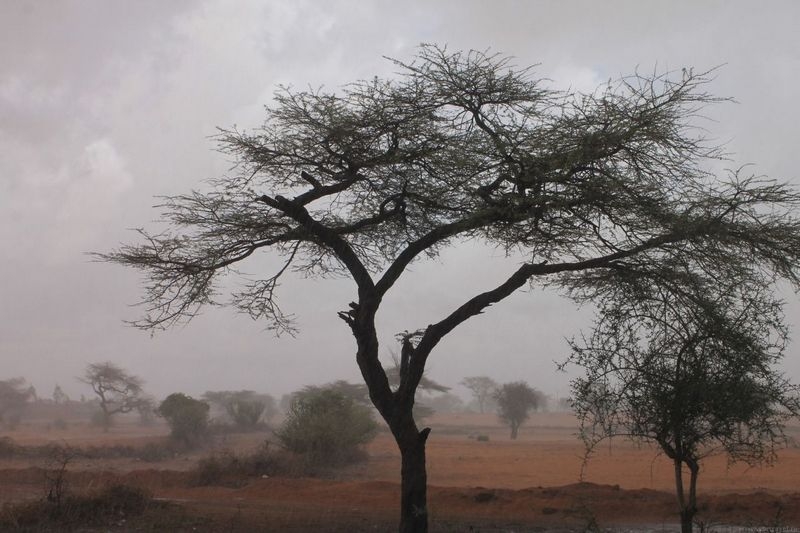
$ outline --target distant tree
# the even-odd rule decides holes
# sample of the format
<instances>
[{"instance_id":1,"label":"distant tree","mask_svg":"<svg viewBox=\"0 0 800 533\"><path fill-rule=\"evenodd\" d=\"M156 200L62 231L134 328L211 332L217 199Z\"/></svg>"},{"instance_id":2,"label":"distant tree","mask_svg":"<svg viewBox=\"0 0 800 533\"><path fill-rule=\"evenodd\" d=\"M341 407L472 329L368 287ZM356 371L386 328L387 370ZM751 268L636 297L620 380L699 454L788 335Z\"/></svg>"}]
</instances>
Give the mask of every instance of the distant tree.
<instances>
[{"instance_id":1,"label":"distant tree","mask_svg":"<svg viewBox=\"0 0 800 533\"><path fill-rule=\"evenodd\" d=\"M591 337L573 341L573 360L586 370L584 376L573 381L573 401L588 451L605 438L620 436L656 443L673 463L682 532L691 532L697 508L697 483L702 458L715 453L726 453L730 460L756 464L773 459L775 447L785 445L784 426L788 419L800 414L800 400L797 387L786 381L774 366L781 360L787 337L780 304L771 297L762 279L721 279L716 273L685 272L682 265L678 272L660 269L656 272L629 271L614 290L607 290L599 306L597 323ZM688 488L683 477L688 469Z\"/></svg>"},{"instance_id":2,"label":"distant tree","mask_svg":"<svg viewBox=\"0 0 800 533\"><path fill-rule=\"evenodd\" d=\"M60 405L64 405L70 401L69 397L64 393L60 386L61 385L56 384L53 391L52 397L55 404Z\"/></svg>"},{"instance_id":3,"label":"distant tree","mask_svg":"<svg viewBox=\"0 0 800 533\"><path fill-rule=\"evenodd\" d=\"M447 393L451 388L423 375L420 379L417 389L419 392L430 393ZM398 389L402 381L401 364L400 360L392 353L394 365L386 369L386 372L390 387L396 390Z\"/></svg>"},{"instance_id":4,"label":"distant tree","mask_svg":"<svg viewBox=\"0 0 800 533\"><path fill-rule=\"evenodd\" d=\"M354 282L353 299L338 314L354 335L355 359L375 407L387 423L401 453L401 531L425 532L428 526L425 446L431 428L420 428L413 416L415 395L431 353L449 333L530 284L548 284L568 291L604 280L620 263L633 260L655 264L673 257L694 258L725 266L769 270L796 283L800 261L800 224L795 214L800 198L789 186L736 172L713 175L724 150L708 143L696 125L701 109L719 100L704 90L712 76L687 70L677 74L626 77L585 95L553 89L526 68L514 68L511 58L479 51L462 52L425 44L411 63L396 62L397 76L352 83L337 92L282 90L258 131L220 130L219 148L235 161L236 168L211 184L210 189L163 199L163 219L169 227L141 233L141 241L100 257L145 271L147 312L138 325L152 331L195 316L201 307L216 302L221 276L242 271L241 265L266 250L285 259L277 270L245 281L230 303L279 332L294 332L294 323L279 305L279 282L284 274L299 270L309 277L345 276ZM381 360L376 319L411 264L466 241L485 243L488 258L497 247L517 256L519 265L495 282L468 294L442 317L411 326L400 337L400 385L393 390Z\"/></svg>"},{"instance_id":5,"label":"distant tree","mask_svg":"<svg viewBox=\"0 0 800 533\"><path fill-rule=\"evenodd\" d=\"M361 447L373 439L377 432L377 424L372 415L372 409L332 389L318 389L305 392L295 397L283 424L276 433L279 440L284 447L296 453L305 455L311 462L319 464L335 464L353 461L361 456Z\"/></svg>"},{"instance_id":6,"label":"distant tree","mask_svg":"<svg viewBox=\"0 0 800 533\"><path fill-rule=\"evenodd\" d=\"M165 418L170 426L172 438L188 446L194 446L206 438L208 434L209 407L208 403L193 398L182 393L172 393L158 407L157 414Z\"/></svg>"},{"instance_id":7,"label":"distant tree","mask_svg":"<svg viewBox=\"0 0 800 533\"><path fill-rule=\"evenodd\" d=\"M536 410L540 405L542 394L538 391L532 388L527 383L520 381L504 384L496 390L494 397L498 404L498 409L497 413L501 420L509 426L511 430L510 437L513 440L517 438L519 428L529 417L531 410Z\"/></svg>"},{"instance_id":8,"label":"distant tree","mask_svg":"<svg viewBox=\"0 0 800 533\"><path fill-rule=\"evenodd\" d=\"M275 399L267 394L261 394L247 390L240 391L208 391L202 396L205 400L221 409L235 426L241 429L250 430L256 428L261 421L271 419L276 413L277 409Z\"/></svg>"},{"instance_id":9,"label":"distant tree","mask_svg":"<svg viewBox=\"0 0 800 533\"><path fill-rule=\"evenodd\" d=\"M78 380L91 386L99 401L99 406L101 410L99 422L106 432L111 425L115 414L131 412L137 408L141 399L143 380L136 376L130 374L118 366L110 362L88 364L84 376Z\"/></svg>"},{"instance_id":10,"label":"distant tree","mask_svg":"<svg viewBox=\"0 0 800 533\"><path fill-rule=\"evenodd\" d=\"M25 379L20 377L4 380L0 380L0 425L8 429L14 429L19 423L28 402L33 398L29 387L26 387L26 383Z\"/></svg>"},{"instance_id":11,"label":"distant tree","mask_svg":"<svg viewBox=\"0 0 800 533\"><path fill-rule=\"evenodd\" d=\"M155 420L157 407L155 398L148 396L141 396L135 408L139 416L139 423L143 426L149 426L154 424Z\"/></svg>"},{"instance_id":12,"label":"distant tree","mask_svg":"<svg viewBox=\"0 0 800 533\"><path fill-rule=\"evenodd\" d=\"M444 393L437 395L432 395L425 399L425 405L429 406L434 412L451 413L463 412L466 408L462 399L457 395L450 393Z\"/></svg>"},{"instance_id":13,"label":"distant tree","mask_svg":"<svg viewBox=\"0 0 800 533\"><path fill-rule=\"evenodd\" d=\"M480 412L484 414L488 402L492 400L499 387L496 381L486 376L475 376L471 377L465 377L460 383L470 390L478 404Z\"/></svg>"},{"instance_id":14,"label":"distant tree","mask_svg":"<svg viewBox=\"0 0 800 533\"><path fill-rule=\"evenodd\" d=\"M362 384L356 384L343 380L335 381L320 385L308 385L299 390L292 393L287 400L290 408L294 400L316 397L325 392L333 392L346 398L357 404L368 406L372 405L370 401L368 391L366 385Z\"/></svg>"},{"instance_id":15,"label":"distant tree","mask_svg":"<svg viewBox=\"0 0 800 533\"><path fill-rule=\"evenodd\" d=\"M572 399L568 397L559 397L556 402L556 409L563 412L570 411L573 409Z\"/></svg>"}]
</instances>

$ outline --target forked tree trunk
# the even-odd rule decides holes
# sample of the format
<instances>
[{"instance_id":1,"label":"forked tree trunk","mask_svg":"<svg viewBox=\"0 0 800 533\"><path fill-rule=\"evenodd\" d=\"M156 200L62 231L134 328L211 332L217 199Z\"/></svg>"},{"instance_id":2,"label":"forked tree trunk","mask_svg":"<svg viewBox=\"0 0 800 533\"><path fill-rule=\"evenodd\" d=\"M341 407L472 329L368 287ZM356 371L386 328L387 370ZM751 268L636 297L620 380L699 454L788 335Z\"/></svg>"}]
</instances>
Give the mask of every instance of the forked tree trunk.
<instances>
[{"instance_id":1,"label":"forked tree trunk","mask_svg":"<svg viewBox=\"0 0 800 533\"><path fill-rule=\"evenodd\" d=\"M401 471L401 511L399 532L404 533L424 533L428 531L427 490L427 479L425 445L430 430L428 427L418 432L413 420L405 422L398 432L393 431L401 453L402 462Z\"/></svg>"},{"instance_id":2,"label":"forked tree trunk","mask_svg":"<svg viewBox=\"0 0 800 533\"><path fill-rule=\"evenodd\" d=\"M510 439L512 440L516 440L518 435L518 431L519 425L513 422L511 424L511 430Z\"/></svg>"}]
</instances>

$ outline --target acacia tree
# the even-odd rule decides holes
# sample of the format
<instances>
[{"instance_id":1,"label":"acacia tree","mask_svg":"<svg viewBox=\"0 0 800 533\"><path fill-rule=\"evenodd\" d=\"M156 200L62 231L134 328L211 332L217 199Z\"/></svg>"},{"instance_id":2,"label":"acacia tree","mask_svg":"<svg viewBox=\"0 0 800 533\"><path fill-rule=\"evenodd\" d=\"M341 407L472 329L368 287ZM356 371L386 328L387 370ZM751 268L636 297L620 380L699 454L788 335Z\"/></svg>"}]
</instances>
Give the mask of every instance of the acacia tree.
<instances>
[{"instance_id":1,"label":"acacia tree","mask_svg":"<svg viewBox=\"0 0 800 533\"><path fill-rule=\"evenodd\" d=\"M139 407L141 399L143 380L137 376L132 375L110 361L102 363L93 363L88 365L84 374L80 381L91 386L98 398L101 411L101 422L105 432L112 424L114 414L131 412Z\"/></svg>"},{"instance_id":2,"label":"acacia tree","mask_svg":"<svg viewBox=\"0 0 800 533\"><path fill-rule=\"evenodd\" d=\"M475 376L471 377L465 377L460 383L470 390L478 404L480 412L484 414L486 404L491 400L499 388L499 385L491 378L484 376Z\"/></svg>"},{"instance_id":3,"label":"acacia tree","mask_svg":"<svg viewBox=\"0 0 800 533\"><path fill-rule=\"evenodd\" d=\"M620 436L656 443L673 464L682 532L691 532L697 508L697 483L702 458L715 453L725 453L730 459L755 464L773 459L775 447L785 444L784 422L800 413L798 390L775 371L787 339L780 306L769 293L763 279L745 281L737 277L727 280L679 270L670 272L662 269L649 273L625 271L621 284L603 296L592 336L573 342L573 360L585 369L585 376L573 381L573 404L581 422L581 433L589 451L602 439ZM689 472L688 488L684 480L684 468Z\"/></svg>"},{"instance_id":4,"label":"acacia tree","mask_svg":"<svg viewBox=\"0 0 800 533\"><path fill-rule=\"evenodd\" d=\"M529 69L516 69L506 57L479 52L451 52L435 46L422 46L413 63L397 63L397 77L357 82L335 92L281 90L256 131L221 130L217 138L221 149L239 164L231 173L210 183L211 190L166 198L162 205L168 228L154 233L140 230L142 240L99 257L144 271L147 311L138 325L146 329L161 328L194 316L201 306L214 302L219 279L262 250L285 257L282 267L233 291L231 304L257 319L266 319L277 332L293 331L291 320L277 304L280 277L296 269L309 276L346 275L355 283L354 300L338 314L355 336L356 360L374 405L386 421L401 451L401 531L427 531L425 445L430 428L419 428L412 416L415 394L430 354L444 337L472 317L536 280L568 287L582 277L564 275L610 269L627 257L655 263L671 255L705 256L709 261L760 264L793 278L800 244L797 220L783 216L798 204L798 197L783 185L733 174L716 178L706 170L707 159L720 157L720 149L708 145L691 124L702 107L718 100L704 91L707 76L687 71L676 79L668 75L628 77L590 94L572 94L547 88ZM482 280L487 288L464 296L463 303L430 325L413 325L400 336L400 384L393 388L380 361L376 317L386 296L413 261L431 257L466 240L478 240L517 255L522 265L496 280Z\"/></svg>"},{"instance_id":5,"label":"acacia tree","mask_svg":"<svg viewBox=\"0 0 800 533\"><path fill-rule=\"evenodd\" d=\"M517 439L519 427L529 418L530 409L536 410L541 405L544 395L540 392L532 388L527 383L520 381L504 384L496 390L494 397L498 405L498 415L502 421L509 425L511 430L510 437L513 440Z\"/></svg>"}]
</instances>

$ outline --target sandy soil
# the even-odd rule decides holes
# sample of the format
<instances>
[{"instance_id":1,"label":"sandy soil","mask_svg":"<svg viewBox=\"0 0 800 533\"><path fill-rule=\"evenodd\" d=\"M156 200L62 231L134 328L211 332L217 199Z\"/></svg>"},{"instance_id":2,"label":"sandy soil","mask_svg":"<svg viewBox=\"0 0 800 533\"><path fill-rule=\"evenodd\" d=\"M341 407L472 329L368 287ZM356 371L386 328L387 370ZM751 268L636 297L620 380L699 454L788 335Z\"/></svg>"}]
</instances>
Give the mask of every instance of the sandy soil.
<instances>
[{"instance_id":1,"label":"sandy soil","mask_svg":"<svg viewBox=\"0 0 800 533\"><path fill-rule=\"evenodd\" d=\"M594 524L604 527L670 530L676 522L671 465L653 448L619 441L598 449L582 473L583 447L575 437L575 418L565 414L543 413L535 415L514 442L493 415L438 415L427 421L433 429L428 446L430 516L434 531L501 531L582 530ZM399 454L390 436L383 432L368 447L369 461L342 470L330 479L288 478L249 479L234 487L194 487L188 472L208 450L149 464L133 459L78 460L70 466L70 483L75 490L120 481L147 487L159 499L178 503L183 512L206 518L185 530L214 531L223 522L229 531L389 531L394 528L399 500ZM800 448L781 450L774 466L750 468L745 465L728 465L721 456L704 460L700 478L701 519L709 524L734 524L742 526L800 526ZM144 428L125 422L107 433L76 423L66 430L45 432L34 424L7 435L20 444L66 443L75 446L138 445L164 438L167 429L162 426ZM43 460L0 459L0 503L42 497ZM243 451L256 448L268 434L231 435L216 445ZM487 443L474 438L478 434L490 437Z\"/></svg>"}]
</instances>

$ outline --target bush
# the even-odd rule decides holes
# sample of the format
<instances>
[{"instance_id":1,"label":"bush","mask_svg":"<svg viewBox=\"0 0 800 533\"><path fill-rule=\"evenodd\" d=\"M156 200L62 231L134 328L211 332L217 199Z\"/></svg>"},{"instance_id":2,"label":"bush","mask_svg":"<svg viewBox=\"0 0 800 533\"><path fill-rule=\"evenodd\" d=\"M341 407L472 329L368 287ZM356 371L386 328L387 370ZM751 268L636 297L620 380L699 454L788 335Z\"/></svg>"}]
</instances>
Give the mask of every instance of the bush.
<instances>
[{"instance_id":1,"label":"bush","mask_svg":"<svg viewBox=\"0 0 800 533\"><path fill-rule=\"evenodd\" d=\"M150 494L138 488L122 485L113 485L92 494L82 495L68 495L57 503L47 499L4 507L0 516L0 527L3 531L14 530L58 531L71 530L83 526L100 526L124 517L142 514L152 501Z\"/></svg>"},{"instance_id":2,"label":"bush","mask_svg":"<svg viewBox=\"0 0 800 533\"><path fill-rule=\"evenodd\" d=\"M305 456L311 464L338 464L355 461L364 456L361 446L373 439L377 432L377 424L373 418L371 410L336 391L322 389L309 394L300 395L292 402L285 421L276 434L281 443L286 449Z\"/></svg>"},{"instance_id":3,"label":"bush","mask_svg":"<svg viewBox=\"0 0 800 533\"><path fill-rule=\"evenodd\" d=\"M205 402L193 398L181 393L172 393L159 405L158 414L166 419L171 429L171 434L174 439L188 446L194 446L207 437L208 431L209 405Z\"/></svg>"}]
</instances>

